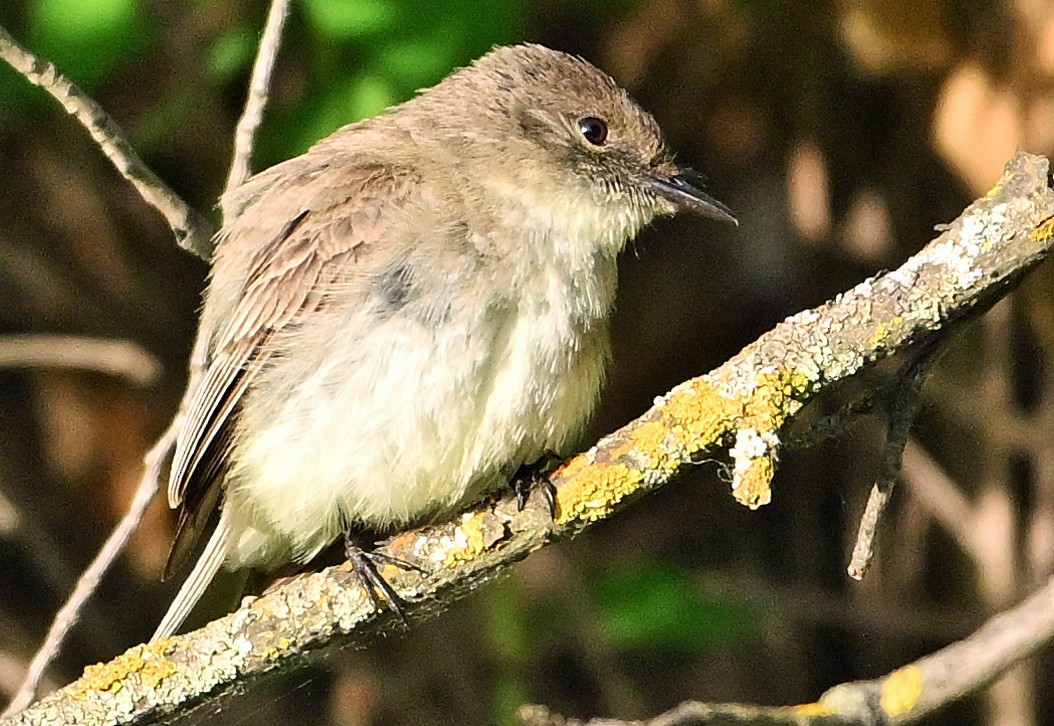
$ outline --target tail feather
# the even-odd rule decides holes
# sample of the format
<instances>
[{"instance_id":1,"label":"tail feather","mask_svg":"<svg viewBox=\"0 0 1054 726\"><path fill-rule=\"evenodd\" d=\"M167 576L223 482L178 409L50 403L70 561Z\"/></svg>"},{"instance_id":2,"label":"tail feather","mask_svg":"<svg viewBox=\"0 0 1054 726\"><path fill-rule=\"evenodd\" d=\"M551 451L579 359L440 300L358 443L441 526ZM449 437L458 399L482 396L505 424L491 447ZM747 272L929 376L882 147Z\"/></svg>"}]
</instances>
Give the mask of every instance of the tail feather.
<instances>
[{"instance_id":1,"label":"tail feather","mask_svg":"<svg viewBox=\"0 0 1054 726\"><path fill-rule=\"evenodd\" d=\"M150 642L154 642L161 638L173 635L190 613L212 580L225 559L231 534L230 522L227 516L223 514L198 561L175 597L152 637Z\"/></svg>"}]
</instances>

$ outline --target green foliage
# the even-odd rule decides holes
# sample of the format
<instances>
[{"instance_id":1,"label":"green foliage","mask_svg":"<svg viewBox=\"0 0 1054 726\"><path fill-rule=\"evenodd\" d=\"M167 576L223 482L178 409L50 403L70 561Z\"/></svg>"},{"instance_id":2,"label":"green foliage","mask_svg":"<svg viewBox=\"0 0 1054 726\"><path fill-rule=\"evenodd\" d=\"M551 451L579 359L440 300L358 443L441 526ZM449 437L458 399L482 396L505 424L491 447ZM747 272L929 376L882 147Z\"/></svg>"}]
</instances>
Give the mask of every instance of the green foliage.
<instances>
[{"instance_id":1,"label":"green foliage","mask_svg":"<svg viewBox=\"0 0 1054 726\"><path fill-rule=\"evenodd\" d=\"M78 84L88 89L93 87L121 62L146 46L150 39L151 29L143 15L138 0L36 0L28 6L26 43L36 53L52 61Z\"/></svg>"},{"instance_id":2,"label":"green foliage","mask_svg":"<svg viewBox=\"0 0 1054 726\"><path fill-rule=\"evenodd\" d=\"M519 706L528 701L529 696L525 683L525 671L530 658L531 648L522 597L514 580L501 580L491 584L482 600L485 609L483 622L486 636L492 654L495 683L490 696L496 723L505 724L521 723L515 715Z\"/></svg>"},{"instance_id":3,"label":"green foliage","mask_svg":"<svg viewBox=\"0 0 1054 726\"><path fill-rule=\"evenodd\" d=\"M358 0L354 1L334 0L304 0L304 7L308 17L320 34L335 39L363 38L380 32L392 30L396 20L397 9L393 0Z\"/></svg>"},{"instance_id":4,"label":"green foliage","mask_svg":"<svg viewBox=\"0 0 1054 726\"><path fill-rule=\"evenodd\" d=\"M306 150L311 144L345 124L374 115L438 81L454 67L463 65L493 46L520 40L525 0L451 0L441 3L421 3L416 0L304 0L293 4L279 59L278 77L288 80L287 91L276 90L261 131L254 168L262 168ZM90 93L117 68L143 51L157 32L139 0L27 0L23 42L53 63ZM214 85L228 87L236 97L244 95L264 17L260 12L241 17L232 15L232 22L212 42L201 62L205 78ZM135 129L140 144L144 134L150 138L163 137L194 114L195 105L176 88L163 103L164 113L156 118L161 126L151 132ZM25 83L11 73L0 75L0 90L16 86L18 95L26 95Z\"/></svg>"},{"instance_id":5,"label":"green foliage","mask_svg":"<svg viewBox=\"0 0 1054 726\"><path fill-rule=\"evenodd\" d=\"M600 628L615 647L626 649L662 649L688 651L714 644L748 640L760 636L757 624L759 616L744 608L742 604L718 598L708 598L695 582L691 571L660 564L643 564L614 570L593 584Z\"/></svg>"},{"instance_id":6,"label":"green foliage","mask_svg":"<svg viewBox=\"0 0 1054 726\"><path fill-rule=\"evenodd\" d=\"M436 83L452 69L481 55L494 45L512 42L520 39L524 0L491 0L483 4L472 0L452 0L442 3L421 3L414 0L306 0L297 9L301 25L298 30L307 37L287 40L309 50L306 85L294 108L273 109L272 122L265 131L261 146L261 164L269 164L304 151L315 141L343 125L376 114L387 107L410 97L416 90Z\"/></svg>"},{"instance_id":7,"label":"green foliage","mask_svg":"<svg viewBox=\"0 0 1054 726\"><path fill-rule=\"evenodd\" d=\"M207 71L212 79L221 82L231 81L239 72L250 67L253 62L257 50L258 34L245 27L236 27L229 30L215 40L211 47L206 61Z\"/></svg>"}]
</instances>

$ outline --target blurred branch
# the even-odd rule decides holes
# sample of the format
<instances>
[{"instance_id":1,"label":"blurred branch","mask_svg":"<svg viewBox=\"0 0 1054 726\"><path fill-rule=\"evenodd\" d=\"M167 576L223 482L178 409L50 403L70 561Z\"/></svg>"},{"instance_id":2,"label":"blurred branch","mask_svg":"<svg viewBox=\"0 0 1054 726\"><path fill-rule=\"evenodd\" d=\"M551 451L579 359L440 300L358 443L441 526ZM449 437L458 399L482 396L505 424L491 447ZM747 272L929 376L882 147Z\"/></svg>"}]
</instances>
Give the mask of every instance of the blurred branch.
<instances>
[{"instance_id":1,"label":"blurred branch","mask_svg":"<svg viewBox=\"0 0 1054 726\"><path fill-rule=\"evenodd\" d=\"M678 473L735 439L743 465L733 483L734 496L752 508L767 501L779 432L800 408L834 383L992 303L1046 256L1054 239L1054 194L1047 186L1047 161L1042 158L1019 153L1009 164L996 189L972 205L936 239L898 269L861 284L824 305L789 318L713 372L679 385L639 418L566 463L550 476L558 499L554 519L538 496L519 512L513 494L475 506L452 520L398 535L379 549L387 556L419 565L425 573L386 567L383 574L402 599L408 615L420 617L439 612L533 551L551 542L576 536L595 522L613 516L639 496L671 480ZM245 679L297 667L334 649L349 647L389 632L396 619L362 590L358 578L343 565L299 577L194 632L131 649L109 663L89 667L79 680L4 723L30 724L41 721L130 723L205 706L211 707L245 690ZM1018 632L1012 657L1025 657L1049 637L1050 629L1041 620L1022 620L1038 627L1028 646ZM1003 669L1012 655L997 660L994 645L984 656ZM915 701L935 708L931 689ZM961 689L962 681L955 673L946 681ZM1054 620L1054 608L1048 605L1047 620ZM960 689L942 692L959 697ZM955 651L975 655L975 648Z\"/></svg>"},{"instance_id":2,"label":"blurred branch","mask_svg":"<svg viewBox=\"0 0 1054 726\"><path fill-rule=\"evenodd\" d=\"M911 723L939 708L994 681L1011 667L1035 653L1054 638L1054 578L1021 603L991 618L972 635L876 680L842 684L826 692L819 702L832 712L851 716L857 723L876 724L892 724Z\"/></svg>"},{"instance_id":3,"label":"blurred branch","mask_svg":"<svg viewBox=\"0 0 1054 726\"><path fill-rule=\"evenodd\" d=\"M628 721L609 718L598 718L585 721L569 718L553 713L543 706L531 704L520 708L518 715L524 726L849 726L856 723L806 706L792 707L769 707L740 704L710 704L692 701L679 704L669 711L649 719Z\"/></svg>"},{"instance_id":4,"label":"blurred branch","mask_svg":"<svg viewBox=\"0 0 1054 726\"><path fill-rule=\"evenodd\" d=\"M156 358L134 342L119 340L85 338L73 336L40 334L36 335L0 335L0 368L62 368L93 371L124 377L138 385L143 386L153 383L160 374L160 365Z\"/></svg>"},{"instance_id":5,"label":"blurred branch","mask_svg":"<svg viewBox=\"0 0 1054 726\"><path fill-rule=\"evenodd\" d=\"M702 725L827 726L833 724L853 724L859 726L878 726L913 723L937 709L992 682L1013 665L1034 654L1054 637L1054 578L1020 604L990 619L972 635L875 680L846 683L831 688L814 704L773 708L736 704L683 703L663 714L643 721L624 721L612 719L595 719L585 722L565 719L539 706L528 706L521 710L520 717L527 726L648 726Z\"/></svg>"},{"instance_id":6,"label":"blurred branch","mask_svg":"<svg viewBox=\"0 0 1054 726\"><path fill-rule=\"evenodd\" d=\"M89 97L66 77L51 63L33 54L19 44L4 28L0 26L0 58L9 64L31 83L45 90L73 117L85 128L120 174L134 186L142 198L161 213L172 230L180 246L207 260L211 252L210 240L213 232L209 223L169 188L138 156L123 132L98 103Z\"/></svg>"},{"instance_id":7,"label":"blurred branch","mask_svg":"<svg viewBox=\"0 0 1054 726\"><path fill-rule=\"evenodd\" d=\"M281 43L284 25L288 12L289 0L272 0L253 70L246 105L236 128L233 159L225 190L229 192L242 184L250 175L252 154L256 133L262 121L263 113L267 103L273 69ZM225 204L223 210L225 219L231 215Z\"/></svg>"},{"instance_id":8,"label":"blurred branch","mask_svg":"<svg viewBox=\"0 0 1054 726\"><path fill-rule=\"evenodd\" d=\"M982 562L974 529L976 517L973 505L959 487L917 441L909 440L904 451L902 478L907 487L929 515L933 517L958 544L976 562Z\"/></svg>"}]
</instances>

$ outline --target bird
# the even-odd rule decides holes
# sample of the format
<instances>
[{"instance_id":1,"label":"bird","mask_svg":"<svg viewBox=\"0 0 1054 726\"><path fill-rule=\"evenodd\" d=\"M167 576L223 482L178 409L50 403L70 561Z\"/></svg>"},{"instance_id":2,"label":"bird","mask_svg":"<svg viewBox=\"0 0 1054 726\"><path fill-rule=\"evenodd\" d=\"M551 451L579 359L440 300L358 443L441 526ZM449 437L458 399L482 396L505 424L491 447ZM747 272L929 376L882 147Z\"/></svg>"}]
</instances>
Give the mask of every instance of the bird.
<instances>
[{"instance_id":1,"label":"bird","mask_svg":"<svg viewBox=\"0 0 1054 726\"><path fill-rule=\"evenodd\" d=\"M379 116L344 126L300 155L256 174L223 198L229 217L218 234L199 324L208 351L200 384L190 390L170 469L167 500L180 516L165 576L195 563L152 638L174 634L219 570L268 569L308 560L353 531L391 531L447 514L505 483L519 467L572 445L596 407L610 353L609 321L615 299L618 254L641 229L659 217L686 211L733 223L733 212L700 189L693 172L676 164L657 123L612 78L582 58L535 44L498 47Z\"/></svg>"}]
</instances>

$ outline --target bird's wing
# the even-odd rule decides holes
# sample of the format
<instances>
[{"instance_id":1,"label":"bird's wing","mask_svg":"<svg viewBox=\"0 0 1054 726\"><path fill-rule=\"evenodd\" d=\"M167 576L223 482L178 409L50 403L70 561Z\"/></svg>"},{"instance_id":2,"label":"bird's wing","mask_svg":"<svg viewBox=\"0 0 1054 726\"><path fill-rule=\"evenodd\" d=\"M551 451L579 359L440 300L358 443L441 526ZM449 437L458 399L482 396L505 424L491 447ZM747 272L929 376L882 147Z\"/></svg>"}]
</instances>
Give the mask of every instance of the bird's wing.
<instances>
[{"instance_id":1,"label":"bird's wing","mask_svg":"<svg viewBox=\"0 0 1054 726\"><path fill-rule=\"evenodd\" d=\"M218 256L223 254L244 282L231 314L211 332L211 353L203 380L192 397L176 445L168 487L169 506L180 507L179 526L165 570L165 578L191 558L202 535L218 521L223 469L233 442L233 425L241 398L269 357L265 343L273 333L308 316L322 304L326 288L371 244L381 239L392 218L418 192L418 178L412 171L376 164L338 167L324 161L306 169L285 170L288 182L264 180L256 185L264 190L246 204L236 220L222 232ZM218 284L223 260L217 258L212 287ZM280 218L268 225L266 217Z\"/></svg>"}]
</instances>

